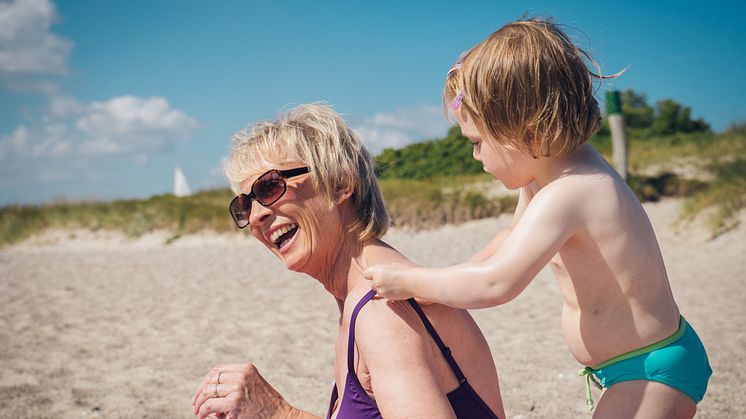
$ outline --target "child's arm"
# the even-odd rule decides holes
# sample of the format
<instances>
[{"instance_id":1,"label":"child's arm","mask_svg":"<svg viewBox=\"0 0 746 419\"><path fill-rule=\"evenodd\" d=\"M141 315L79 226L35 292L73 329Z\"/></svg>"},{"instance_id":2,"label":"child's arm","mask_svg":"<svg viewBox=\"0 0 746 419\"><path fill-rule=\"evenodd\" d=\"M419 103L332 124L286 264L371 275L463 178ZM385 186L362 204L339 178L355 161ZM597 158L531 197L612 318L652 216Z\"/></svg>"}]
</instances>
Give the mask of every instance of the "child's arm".
<instances>
[{"instance_id":1,"label":"child's arm","mask_svg":"<svg viewBox=\"0 0 746 419\"><path fill-rule=\"evenodd\" d=\"M485 261L495 254L503 242L516 226L518 221L522 215L530 198L528 196L532 196L531 192L526 190L526 188L521 188L517 205L510 226L505 229L500 231L490 243L477 253L470 258L467 262L483 262Z\"/></svg>"},{"instance_id":2,"label":"child's arm","mask_svg":"<svg viewBox=\"0 0 746 419\"><path fill-rule=\"evenodd\" d=\"M480 308L504 304L517 296L560 249L581 223L581 216L577 206L578 199L560 188L547 187L535 196L515 226L494 255L483 262L469 262L441 269L421 268L409 268L402 266L374 266L365 271L367 279L372 279L371 287L388 299L402 299L415 297L459 308Z\"/></svg>"}]
</instances>

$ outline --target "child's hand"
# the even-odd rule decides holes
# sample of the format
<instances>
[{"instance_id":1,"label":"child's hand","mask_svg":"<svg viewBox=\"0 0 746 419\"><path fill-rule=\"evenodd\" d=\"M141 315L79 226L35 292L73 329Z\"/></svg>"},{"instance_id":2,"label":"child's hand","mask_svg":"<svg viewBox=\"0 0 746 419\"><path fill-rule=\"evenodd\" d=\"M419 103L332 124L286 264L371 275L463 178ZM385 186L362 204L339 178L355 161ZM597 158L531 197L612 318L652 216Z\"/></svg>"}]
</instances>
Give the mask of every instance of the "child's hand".
<instances>
[{"instance_id":1,"label":"child's hand","mask_svg":"<svg viewBox=\"0 0 746 419\"><path fill-rule=\"evenodd\" d=\"M403 273L412 268L402 264L392 264L390 265L377 265L367 268L364 273L365 278L371 280L371 288L377 291L378 295L393 300L402 300L412 298L413 294L407 287L407 281Z\"/></svg>"}]
</instances>

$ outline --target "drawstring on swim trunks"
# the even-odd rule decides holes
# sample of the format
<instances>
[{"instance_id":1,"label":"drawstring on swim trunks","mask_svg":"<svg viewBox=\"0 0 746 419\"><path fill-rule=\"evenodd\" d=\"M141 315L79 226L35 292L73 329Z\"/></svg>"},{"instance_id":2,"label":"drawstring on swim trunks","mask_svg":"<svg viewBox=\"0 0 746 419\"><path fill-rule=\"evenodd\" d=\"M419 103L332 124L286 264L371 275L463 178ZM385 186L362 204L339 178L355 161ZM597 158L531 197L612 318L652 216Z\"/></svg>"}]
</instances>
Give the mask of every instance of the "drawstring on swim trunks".
<instances>
[{"instance_id":1,"label":"drawstring on swim trunks","mask_svg":"<svg viewBox=\"0 0 746 419\"><path fill-rule=\"evenodd\" d=\"M593 367L585 367L579 373L580 376L584 376L586 381L586 388L587 404L589 411L593 411L594 405L591 393L590 383L592 382L598 389L603 390L603 386L593 373L599 371L613 364L641 355L657 350L666 346L680 338L684 333L687 327L687 323L683 316L680 316L679 324L679 328L674 334L662 340L647 346L619 355Z\"/></svg>"},{"instance_id":2,"label":"drawstring on swim trunks","mask_svg":"<svg viewBox=\"0 0 746 419\"><path fill-rule=\"evenodd\" d=\"M589 411L592 411L594 408L594 402L592 398L591 389L591 382L600 390L604 389L601 384L593 374L594 370L590 367L584 367L578 374L585 377L586 384L586 388L587 406Z\"/></svg>"}]
</instances>

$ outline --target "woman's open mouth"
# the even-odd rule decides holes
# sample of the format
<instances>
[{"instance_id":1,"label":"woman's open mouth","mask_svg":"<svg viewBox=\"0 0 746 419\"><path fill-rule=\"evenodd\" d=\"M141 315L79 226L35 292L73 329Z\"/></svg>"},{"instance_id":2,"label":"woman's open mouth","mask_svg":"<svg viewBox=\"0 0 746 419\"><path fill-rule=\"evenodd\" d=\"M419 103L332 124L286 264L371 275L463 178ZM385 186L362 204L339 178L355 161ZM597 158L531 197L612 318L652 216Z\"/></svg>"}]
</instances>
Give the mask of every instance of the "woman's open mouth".
<instances>
[{"instance_id":1,"label":"woman's open mouth","mask_svg":"<svg viewBox=\"0 0 746 419\"><path fill-rule=\"evenodd\" d=\"M298 224L290 224L280 228L272 233L270 240L275 246L278 250L283 248L294 237L298 230Z\"/></svg>"}]
</instances>

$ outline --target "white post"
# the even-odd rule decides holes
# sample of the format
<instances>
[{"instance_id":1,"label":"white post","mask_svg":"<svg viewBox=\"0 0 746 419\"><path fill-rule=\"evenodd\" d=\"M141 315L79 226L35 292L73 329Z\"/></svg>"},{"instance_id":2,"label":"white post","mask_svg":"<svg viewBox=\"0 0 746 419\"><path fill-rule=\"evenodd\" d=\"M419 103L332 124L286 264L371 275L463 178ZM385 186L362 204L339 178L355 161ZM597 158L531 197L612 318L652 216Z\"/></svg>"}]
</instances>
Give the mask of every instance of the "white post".
<instances>
[{"instance_id":1,"label":"white post","mask_svg":"<svg viewBox=\"0 0 746 419\"><path fill-rule=\"evenodd\" d=\"M613 163L617 171L623 179L627 179L628 156L626 136L624 130L624 119L621 110L621 104L619 91L608 91L606 94L607 116L612 137L613 159Z\"/></svg>"}]
</instances>

